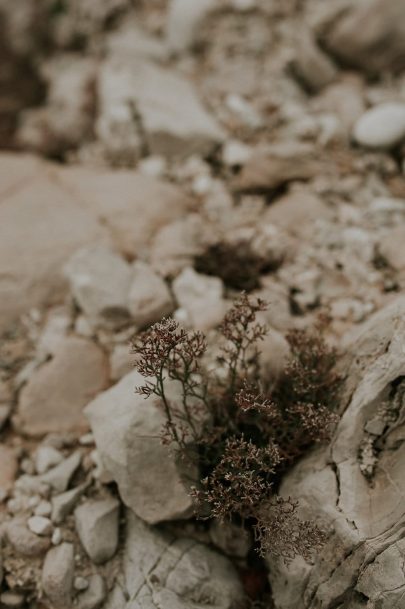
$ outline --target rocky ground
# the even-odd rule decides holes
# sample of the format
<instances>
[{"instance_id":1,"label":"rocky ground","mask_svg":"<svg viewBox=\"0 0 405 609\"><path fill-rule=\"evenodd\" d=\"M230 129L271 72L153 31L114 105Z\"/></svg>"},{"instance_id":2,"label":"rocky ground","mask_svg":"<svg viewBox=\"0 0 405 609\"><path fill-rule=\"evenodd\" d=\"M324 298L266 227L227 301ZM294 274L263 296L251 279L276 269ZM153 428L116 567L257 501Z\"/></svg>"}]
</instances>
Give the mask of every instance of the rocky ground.
<instances>
[{"instance_id":1,"label":"rocky ground","mask_svg":"<svg viewBox=\"0 0 405 609\"><path fill-rule=\"evenodd\" d=\"M402 609L405 605L404 429L405 387L404 313L405 257L405 5L403 0L328 0L196 0L27 2L0 0L1 60L0 136L0 331L0 607L40 609L227 609L258 606L245 598L269 581L264 609ZM253 559L241 530L196 522L176 463L157 437L163 420L160 409L133 392L140 376L133 370L129 344L133 334L172 313L184 326L204 330L215 341L215 327L241 288L270 301L266 319L271 329L263 358L271 373L281 370L286 354L285 331L312 325L320 314L328 316L327 339L341 350L345 388L340 410L342 417L330 446L317 448L290 471L282 482L281 494L299 499L303 514L324 524L331 535L312 564L297 558L289 567L271 558L266 567Z\"/></svg>"}]
</instances>

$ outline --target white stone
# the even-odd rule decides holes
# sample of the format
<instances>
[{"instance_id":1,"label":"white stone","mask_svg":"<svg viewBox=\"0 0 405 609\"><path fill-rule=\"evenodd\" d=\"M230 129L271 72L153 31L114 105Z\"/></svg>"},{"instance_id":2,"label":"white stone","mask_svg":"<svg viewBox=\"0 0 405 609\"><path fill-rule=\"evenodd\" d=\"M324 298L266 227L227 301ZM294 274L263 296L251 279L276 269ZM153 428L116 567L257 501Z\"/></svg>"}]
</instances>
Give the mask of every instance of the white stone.
<instances>
[{"instance_id":1,"label":"white stone","mask_svg":"<svg viewBox=\"0 0 405 609\"><path fill-rule=\"evenodd\" d=\"M239 605L243 595L242 585L234 567L227 558L202 544L184 537L176 539L171 534L163 534L147 525L128 511L123 563L126 589L129 597L139 599L144 607L160 607L168 609L230 609Z\"/></svg>"},{"instance_id":2,"label":"white stone","mask_svg":"<svg viewBox=\"0 0 405 609\"><path fill-rule=\"evenodd\" d=\"M54 606L59 607L72 607L72 597L74 573L74 548L73 544L65 542L49 550L46 556L42 573L42 586L45 594Z\"/></svg>"},{"instance_id":3,"label":"white stone","mask_svg":"<svg viewBox=\"0 0 405 609\"><path fill-rule=\"evenodd\" d=\"M146 380L136 371L132 371L110 389L101 394L87 406L85 413L89 420L96 440L97 448L104 465L116 481L122 500L140 517L146 521L152 523L180 518L190 513L192 502L183 484L173 456L168 447L161 444L160 435L165 419L158 399L153 396L147 399L135 393L135 387L143 385ZM176 385L176 392L169 391L172 398L181 403L181 396Z\"/></svg>"},{"instance_id":4,"label":"white stone","mask_svg":"<svg viewBox=\"0 0 405 609\"><path fill-rule=\"evenodd\" d=\"M119 502L115 499L109 498L100 500L88 501L77 507L74 512L76 529L82 544L86 552L94 563L99 564L103 563L110 559L115 554L118 544L119 510Z\"/></svg>"},{"instance_id":5,"label":"white stone","mask_svg":"<svg viewBox=\"0 0 405 609\"><path fill-rule=\"evenodd\" d=\"M356 142L362 146L367 148L385 150L389 149L401 143L405 136L405 103L397 102L387 102L374 107L366 112L355 124L353 132L353 136Z\"/></svg>"},{"instance_id":6,"label":"white stone","mask_svg":"<svg viewBox=\"0 0 405 609\"><path fill-rule=\"evenodd\" d=\"M231 167L243 165L247 162L250 157L252 153L252 148L248 145L240 141L236 140L229 140L224 144L222 152L222 157L223 161L226 165Z\"/></svg>"},{"instance_id":7,"label":"white stone","mask_svg":"<svg viewBox=\"0 0 405 609\"><path fill-rule=\"evenodd\" d=\"M62 533L60 528L55 528L52 535L51 539L52 545L57 546L55 545L59 545L62 541Z\"/></svg>"},{"instance_id":8,"label":"white stone","mask_svg":"<svg viewBox=\"0 0 405 609\"><path fill-rule=\"evenodd\" d=\"M66 274L69 280L73 295L80 308L91 320L105 323L117 319L117 321L129 318L127 303L128 292L131 281L131 266L118 255L109 249L98 246L94 247L81 249L70 259L65 268Z\"/></svg>"},{"instance_id":9,"label":"white stone","mask_svg":"<svg viewBox=\"0 0 405 609\"><path fill-rule=\"evenodd\" d=\"M50 515L52 511L52 506L50 502L48 501L43 500L36 506L34 512L36 516L46 517L50 516Z\"/></svg>"},{"instance_id":10,"label":"white stone","mask_svg":"<svg viewBox=\"0 0 405 609\"><path fill-rule=\"evenodd\" d=\"M38 474L43 474L50 469L55 466L62 462L64 458L63 454L59 451L51 446L42 445L38 448L35 455L35 469Z\"/></svg>"},{"instance_id":11,"label":"white stone","mask_svg":"<svg viewBox=\"0 0 405 609\"><path fill-rule=\"evenodd\" d=\"M160 320L163 317L169 314L173 309L173 303L169 289L164 280L156 274L152 268L147 264L137 260L132 267L132 279L128 296L128 307L131 313L133 321L137 327L142 328Z\"/></svg>"},{"instance_id":12,"label":"white stone","mask_svg":"<svg viewBox=\"0 0 405 609\"><path fill-rule=\"evenodd\" d=\"M166 34L167 43L171 51L178 53L183 52L191 48L195 42L199 26L207 14L214 8L216 4L215 0L193 0L191 3L190 0L170 0L167 17Z\"/></svg>"},{"instance_id":13,"label":"white stone","mask_svg":"<svg viewBox=\"0 0 405 609\"><path fill-rule=\"evenodd\" d=\"M203 106L191 83L178 73L143 60L136 60L130 62L113 58L106 61L102 67L99 82L100 112L96 127L99 136L109 140L108 129L104 126L111 121L110 114L120 109L122 131L127 132L134 129L134 107L142 122L142 128L148 149L151 154L172 158L184 157L194 153L203 155L207 154L224 139L224 131ZM103 131L107 131L107 138Z\"/></svg>"},{"instance_id":14,"label":"white stone","mask_svg":"<svg viewBox=\"0 0 405 609\"><path fill-rule=\"evenodd\" d=\"M88 579L85 578L80 576L76 576L74 580L74 586L75 590L80 591L86 590L88 588L89 584Z\"/></svg>"},{"instance_id":15,"label":"white stone","mask_svg":"<svg viewBox=\"0 0 405 609\"><path fill-rule=\"evenodd\" d=\"M42 516L34 516L28 519L28 526L31 531L36 534L40 536L49 536L52 532L52 523L50 519Z\"/></svg>"},{"instance_id":16,"label":"white stone","mask_svg":"<svg viewBox=\"0 0 405 609\"><path fill-rule=\"evenodd\" d=\"M172 286L174 294L180 307L187 311L189 323L192 327L202 330L206 330L215 326L222 320L225 310L225 302L223 298L224 290L224 286L222 280L216 277L207 276L197 273L194 269L189 267L183 270L181 274L175 279Z\"/></svg>"},{"instance_id":17,"label":"white stone","mask_svg":"<svg viewBox=\"0 0 405 609\"><path fill-rule=\"evenodd\" d=\"M161 156L150 156L141 160L137 166L139 171L144 174L150 177L159 178L163 177L167 170L167 162L165 158Z\"/></svg>"}]
</instances>

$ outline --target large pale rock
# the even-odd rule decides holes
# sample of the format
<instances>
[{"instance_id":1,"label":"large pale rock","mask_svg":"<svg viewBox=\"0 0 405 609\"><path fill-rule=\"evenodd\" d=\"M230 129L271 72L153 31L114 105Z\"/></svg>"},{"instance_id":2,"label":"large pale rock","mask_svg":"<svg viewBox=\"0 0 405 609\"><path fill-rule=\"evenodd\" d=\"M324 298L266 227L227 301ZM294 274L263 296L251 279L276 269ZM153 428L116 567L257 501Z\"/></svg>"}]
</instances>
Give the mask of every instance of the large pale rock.
<instances>
[{"instance_id":1,"label":"large pale rock","mask_svg":"<svg viewBox=\"0 0 405 609\"><path fill-rule=\"evenodd\" d=\"M171 313L174 307L173 301L168 287L164 280L156 274L150 266L140 261L136 261L132 268L132 280L128 296L128 304L133 320L137 327L143 328L144 327L158 321L163 317Z\"/></svg>"},{"instance_id":2,"label":"large pale rock","mask_svg":"<svg viewBox=\"0 0 405 609\"><path fill-rule=\"evenodd\" d=\"M169 4L167 17L166 32L167 43L171 51L176 52L182 52L191 48L196 41L196 36L198 28L206 15L214 8L216 4L215 0L195 0L191 2L188 0L171 0Z\"/></svg>"},{"instance_id":3,"label":"large pale rock","mask_svg":"<svg viewBox=\"0 0 405 609\"><path fill-rule=\"evenodd\" d=\"M119 491L124 503L145 521L153 524L161 521L180 518L190 513L191 500L181 480L179 471L167 446L162 445L159 437L165 418L158 399L153 397L147 399L135 393L135 387L143 385L146 380L135 370L127 375L118 383L100 395L86 407L85 413L89 420L102 461L118 485ZM173 390L172 398L180 403L181 396L176 385Z\"/></svg>"},{"instance_id":4,"label":"large pale rock","mask_svg":"<svg viewBox=\"0 0 405 609\"><path fill-rule=\"evenodd\" d=\"M345 64L360 68L369 73L379 74L382 70L400 72L405 66L405 5L403 0L372 0L364 1L352 4L323 34L324 43L331 52Z\"/></svg>"},{"instance_id":5,"label":"large pale rock","mask_svg":"<svg viewBox=\"0 0 405 609\"><path fill-rule=\"evenodd\" d=\"M80 308L90 319L95 324L118 323L129 319L128 300L128 294L132 276L130 265L118 255L112 251L101 246L94 246L90 248L84 248L75 253L65 267L65 272L69 280L72 294Z\"/></svg>"},{"instance_id":6,"label":"large pale rock","mask_svg":"<svg viewBox=\"0 0 405 609\"><path fill-rule=\"evenodd\" d=\"M65 542L59 546L51 549L47 554L44 562L42 574L42 584L43 590L47 598L51 601L53 606L57 609L69 609L72 605L73 580L74 574L74 548L73 544Z\"/></svg>"},{"instance_id":7,"label":"large pale rock","mask_svg":"<svg viewBox=\"0 0 405 609\"><path fill-rule=\"evenodd\" d=\"M116 499L110 498L86 502L76 508L74 514L77 533L86 552L94 563L99 564L103 563L110 559L115 554L118 544L119 512L119 503Z\"/></svg>"},{"instance_id":8,"label":"large pale rock","mask_svg":"<svg viewBox=\"0 0 405 609\"><path fill-rule=\"evenodd\" d=\"M296 609L298 600L304 609L329 609L340 606L345 607L389 609L400 605L404 592L404 577L394 569L395 558L401 550L405 527L404 495L405 491L403 472L405 457L404 441L405 373L405 353L403 347L405 335L405 299L401 298L372 317L348 343L348 355L345 363L346 387L342 401L342 409L346 406L331 446L318 449L300 462L286 477L281 486L280 493L285 496L290 495L299 500L303 516L315 520L329 532L329 539L311 565L298 558L289 569L279 562L272 559L270 575L276 609Z\"/></svg>"},{"instance_id":9,"label":"large pale rock","mask_svg":"<svg viewBox=\"0 0 405 609\"><path fill-rule=\"evenodd\" d=\"M373 149L386 150L392 148L402 142L405 138L405 103L395 102L387 102L374 107L361 116L354 126L353 135L356 142L364 147Z\"/></svg>"},{"instance_id":10,"label":"large pale rock","mask_svg":"<svg viewBox=\"0 0 405 609\"><path fill-rule=\"evenodd\" d=\"M21 430L31 436L43 435L47 433L54 432L85 430L88 426L81 412L92 396L102 391L108 381L108 371L106 358L102 351L93 343L81 338L71 337L65 340L58 349L53 359L34 372L27 384L20 393L17 414L18 425Z\"/></svg>"},{"instance_id":11,"label":"large pale rock","mask_svg":"<svg viewBox=\"0 0 405 609\"><path fill-rule=\"evenodd\" d=\"M312 146L296 142L283 142L255 150L243 168L235 183L237 189L243 191L272 190L293 181L300 180L307 180L319 174L321 163L316 157Z\"/></svg>"},{"instance_id":12,"label":"large pale rock","mask_svg":"<svg viewBox=\"0 0 405 609\"><path fill-rule=\"evenodd\" d=\"M224 293L224 286L222 280L217 277L212 277L195 272L193 268L188 267L173 281L173 291L179 305L185 311L186 321L189 326L205 331L219 324L225 314L226 304L223 297Z\"/></svg>"},{"instance_id":13,"label":"large pale rock","mask_svg":"<svg viewBox=\"0 0 405 609\"><path fill-rule=\"evenodd\" d=\"M4 327L12 320L25 311L46 301L55 301L64 293L65 284L61 271L64 262L81 246L99 241L108 241L108 234L91 211L83 208L77 198L65 189L55 180L51 170L51 165L26 161L27 165L25 169L21 168L22 163L14 156L6 155L5 171L9 174L5 181L9 183L9 189L2 193L0 209L0 327ZM21 170L21 180L16 174ZM4 164L1 156L0 167Z\"/></svg>"},{"instance_id":14,"label":"large pale rock","mask_svg":"<svg viewBox=\"0 0 405 609\"><path fill-rule=\"evenodd\" d=\"M144 258L153 237L164 225L182 216L190 206L190 201L178 187L145 176L136 172L127 170L108 171L78 167L69 167L60 171L59 176L62 183L76 199L104 225L108 228L117 250L129 256L140 256Z\"/></svg>"},{"instance_id":15,"label":"large pale rock","mask_svg":"<svg viewBox=\"0 0 405 609\"><path fill-rule=\"evenodd\" d=\"M205 608L230 609L240 603L243 595L242 587L235 570L229 560L203 545L192 540L184 538L175 539L172 535L159 532L150 528L133 514L128 511L127 520L126 543L124 558L124 571L126 588L130 600L124 609L158 609L163 606L167 609L201 609Z\"/></svg>"},{"instance_id":16,"label":"large pale rock","mask_svg":"<svg viewBox=\"0 0 405 609\"><path fill-rule=\"evenodd\" d=\"M142 59L129 61L116 57L106 61L102 67L99 82L100 113L97 121L96 130L101 139L109 139L109 124L119 118L122 130L133 131L137 116L142 125L142 133L145 139L145 143L150 153L172 157L182 157L195 153L205 155L224 139L224 133L215 120L202 105L191 83L178 73L155 65Z\"/></svg>"}]
</instances>

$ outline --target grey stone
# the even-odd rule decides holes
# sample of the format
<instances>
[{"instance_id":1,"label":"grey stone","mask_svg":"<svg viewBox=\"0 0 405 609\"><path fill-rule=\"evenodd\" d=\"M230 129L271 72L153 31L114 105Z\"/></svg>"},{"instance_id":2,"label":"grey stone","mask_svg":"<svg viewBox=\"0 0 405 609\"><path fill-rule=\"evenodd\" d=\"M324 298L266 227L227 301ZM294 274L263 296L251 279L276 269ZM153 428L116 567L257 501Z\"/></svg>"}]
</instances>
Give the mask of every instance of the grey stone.
<instances>
[{"instance_id":1,"label":"grey stone","mask_svg":"<svg viewBox=\"0 0 405 609\"><path fill-rule=\"evenodd\" d=\"M55 467L49 470L38 478L42 481L47 484L55 491L61 493L66 490L73 475L78 468L81 462L81 452L75 452Z\"/></svg>"},{"instance_id":2,"label":"grey stone","mask_svg":"<svg viewBox=\"0 0 405 609\"><path fill-rule=\"evenodd\" d=\"M126 545L124 556L124 569L126 589L131 601L127 609L140 609L147 607L154 609L162 607L166 609L187 608L199 609L213 607L217 609L230 609L242 600L243 593L241 583L230 561L207 547L190 539L183 538L177 539L170 535L153 530L129 511L127 517Z\"/></svg>"},{"instance_id":3,"label":"grey stone","mask_svg":"<svg viewBox=\"0 0 405 609\"><path fill-rule=\"evenodd\" d=\"M128 307L131 313L133 321L137 327L142 328L160 320L163 317L171 313L174 307L171 295L168 287L164 280L156 274L152 268L147 264L137 260L132 267L132 279L128 296Z\"/></svg>"},{"instance_id":4,"label":"grey stone","mask_svg":"<svg viewBox=\"0 0 405 609\"><path fill-rule=\"evenodd\" d=\"M51 521L47 518L42 516L36 516L31 517L28 521L28 526L31 531L37 535L42 536L49 536L52 532L52 525Z\"/></svg>"},{"instance_id":5,"label":"grey stone","mask_svg":"<svg viewBox=\"0 0 405 609\"><path fill-rule=\"evenodd\" d=\"M128 305L128 293L131 282L131 268L129 264L114 252L100 246L85 248L79 251L70 259L65 268L66 275L69 279L73 296L81 309L93 322L105 324L115 322L119 324L129 319Z\"/></svg>"},{"instance_id":6,"label":"grey stone","mask_svg":"<svg viewBox=\"0 0 405 609\"><path fill-rule=\"evenodd\" d=\"M46 556L42 572L42 585L45 595L57 609L70 609L72 606L72 600L74 569L74 549L73 544L65 542L49 551Z\"/></svg>"},{"instance_id":7,"label":"grey stone","mask_svg":"<svg viewBox=\"0 0 405 609\"><path fill-rule=\"evenodd\" d=\"M59 464L64 458L63 454L52 446L44 446L39 447L35 455L35 469L38 474L43 474L50 469L55 466Z\"/></svg>"},{"instance_id":8,"label":"grey stone","mask_svg":"<svg viewBox=\"0 0 405 609\"><path fill-rule=\"evenodd\" d=\"M51 519L56 524L61 524L65 519L73 510L85 490L86 486L84 485L78 487L57 495L52 498L52 508Z\"/></svg>"},{"instance_id":9,"label":"grey stone","mask_svg":"<svg viewBox=\"0 0 405 609\"><path fill-rule=\"evenodd\" d=\"M124 377L110 389L101 394L87 406L85 413L90 422L100 456L104 465L116 481L122 499L138 516L151 523L183 517L190 513L192 502L182 483L180 474L167 446L162 445L159 437L165 421L158 399L153 397L146 399L134 392L135 387L143 385L145 380L138 372L134 371ZM181 403L181 394L172 390L169 395Z\"/></svg>"},{"instance_id":10,"label":"grey stone","mask_svg":"<svg viewBox=\"0 0 405 609\"><path fill-rule=\"evenodd\" d=\"M191 48L196 41L196 37L200 24L209 12L215 8L215 0L194 0L192 3L187 0L170 0L167 17L166 34L167 43L170 50L174 52L183 52Z\"/></svg>"},{"instance_id":11,"label":"grey stone","mask_svg":"<svg viewBox=\"0 0 405 609\"><path fill-rule=\"evenodd\" d=\"M401 143L405 138L405 103L395 102L387 102L374 107L361 116L354 126L353 137L357 143L364 147L385 150L389 149Z\"/></svg>"},{"instance_id":12,"label":"grey stone","mask_svg":"<svg viewBox=\"0 0 405 609\"><path fill-rule=\"evenodd\" d=\"M8 592L3 592L0 596L0 603L5 607L12 609L17 609L23 606L25 599L24 595L16 592L10 591L6 591Z\"/></svg>"},{"instance_id":13,"label":"grey stone","mask_svg":"<svg viewBox=\"0 0 405 609\"><path fill-rule=\"evenodd\" d=\"M102 137L112 116L120 114L122 131L134 129L134 113L139 115L147 146L151 154L172 157L184 157L193 153L204 155L208 153L225 138L224 132L214 119L202 105L193 88L192 84L181 75L173 71L140 59L129 61L114 57L105 61L101 69L99 80L100 112L97 122L96 129Z\"/></svg>"},{"instance_id":14,"label":"grey stone","mask_svg":"<svg viewBox=\"0 0 405 609\"><path fill-rule=\"evenodd\" d=\"M17 517L6 524L6 538L17 553L27 557L34 557L45 553L48 549L50 545L50 540L46 538L41 538L29 530L25 519L21 517Z\"/></svg>"},{"instance_id":15,"label":"grey stone","mask_svg":"<svg viewBox=\"0 0 405 609\"><path fill-rule=\"evenodd\" d=\"M186 313L186 318L188 325L194 328L202 330L207 330L219 324L223 317L226 309L224 297L224 286L222 280L217 277L212 277L197 273L193 268L189 267L183 270L176 278L173 282L172 286L173 292L179 305Z\"/></svg>"},{"instance_id":16,"label":"grey stone","mask_svg":"<svg viewBox=\"0 0 405 609\"><path fill-rule=\"evenodd\" d=\"M86 590L79 595L77 607L80 609L97 609L102 606L106 596L107 592L106 586L103 576L96 574L90 577L87 590Z\"/></svg>"},{"instance_id":17,"label":"grey stone","mask_svg":"<svg viewBox=\"0 0 405 609\"><path fill-rule=\"evenodd\" d=\"M77 507L74 512L76 528L78 534L81 542L86 552L95 564L99 564L103 563L110 559L115 554L118 544L119 512L119 502L112 498L102 500L89 501Z\"/></svg>"}]
</instances>

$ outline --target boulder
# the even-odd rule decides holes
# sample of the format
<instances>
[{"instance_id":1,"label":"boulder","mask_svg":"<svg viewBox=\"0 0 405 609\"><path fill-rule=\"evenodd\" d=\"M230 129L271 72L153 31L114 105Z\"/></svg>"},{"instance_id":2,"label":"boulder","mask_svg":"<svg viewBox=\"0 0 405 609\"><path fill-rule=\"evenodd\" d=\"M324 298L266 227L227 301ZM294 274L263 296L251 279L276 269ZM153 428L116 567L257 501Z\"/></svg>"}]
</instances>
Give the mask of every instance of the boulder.
<instances>
[{"instance_id":1,"label":"boulder","mask_svg":"<svg viewBox=\"0 0 405 609\"><path fill-rule=\"evenodd\" d=\"M372 0L366 1L348 4L347 10L342 12L341 16L330 24L321 35L324 44L333 55L343 63L363 70L374 75L386 71L400 72L405 66L405 6L403 0Z\"/></svg>"},{"instance_id":2,"label":"boulder","mask_svg":"<svg viewBox=\"0 0 405 609\"><path fill-rule=\"evenodd\" d=\"M187 0L171 0L168 9L166 29L166 36L168 47L172 52L179 53L189 50L195 44L198 28L203 20L216 5L215 0L194 0L192 3Z\"/></svg>"},{"instance_id":3,"label":"boulder","mask_svg":"<svg viewBox=\"0 0 405 609\"><path fill-rule=\"evenodd\" d=\"M94 325L103 325L107 324L118 325L129 321L128 300L128 294L132 275L130 265L116 253L102 246L94 246L89 248L83 248L74 254L65 267L65 273L69 280L72 295L80 308Z\"/></svg>"},{"instance_id":4,"label":"boulder","mask_svg":"<svg viewBox=\"0 0 405 609\"><path fill-rule=\"evenodd\" d=\"M97 564L103 563L110 559L115 554L118 544L119 514L119 502L115 499L109 498L100 500L88 501L77 507L74 512L76 528L80 540L86 552L93 562Z\"/></svg>"},{"instance_id":5,"label":"boulder","mask_svg":"<svg viewBox=\"0 0 405 609\"><path fill-rule=\"evenodd\" d=\"M223 297L224 293L224 286L221 278L208 276L198 273L193 268L189 267L183 270L174 281L172 285L174 294L180 307L185 313L187 325L197 329L205 331L216 326L222 321L226 308L226 303Z\"/></svg>"},{"instance_id":6,"label":"boulder","mask_svg":"<svg viewBox=\"0 0 405 609\"><path fill-rule=\"evenodd\" d=\"M311 564L297 558L289 569L275 559L270 560L270 577L276 609L296 609L298 601L304 609L328 609L332 607L376 607L386 609L400 606L405 587L404 574L396 572L395 559L401 551L405 527L405 517L403 497L405 492L403 472L405 458L404 427L405 389L405 353L403 347L405 335L405 298L400 298L370 318L346 344L347 352L343 373L346 380L341 405L343 412L331 446L317 449L299 462L286 476L281 485L280 494L284 496L290 495L299 501L302 517L314 520L329 533L328 539Z\"/></svg>"},{"instance_id":7,"label":"boulder","mask_svg":"<svg viewBox=\"0 0 405 609\"><path fill-rule=\"evenodd\" d=\"M108 144L111 130L108 125L119 117L121 128L124 133L134 131L140 121L142 128L137 130L144 137L145 145L151 154L172 157L183 157L193 154L205 155L224 140L224 132L215 120L202 105L191 83L180 74L172 70L166 69L140 58L129 61L118 57L114 57L105 61L101 68L99 83L100 110L96 125L97 135Z\"/></svg>"},{"instance_id":8,"label":"boulder","mask_svg":"<svg viewBox=\"0 0 405 609\"><path fill-rule=\"evenodd\" d=\"M163 317L171 313L174 307L173 301L168 286L162 278L154 272L151 266L140 261L136 261L132 267L132 277L128 297L128 306L135 324L138 328L142 328L160 320Z\"/></svg>"},{"instance_id":9,"label":"boulder","mask_svg":"<svg viewBox=\"0 0 405 609\"><path fill-rule=\"evenodd\" d=\"M86 407L85 413L89 420L102 462L117 483L122 500L142 519L152 524L166 520L176 519L189 515L192 507L191 500L183 484L173 456L169 448L161 443L160 436L165 420L159 399L152 396L146 400L143 395L135 394L135 387L144 385L145 380L136 370L124 377L110 389L102 393ZM182 400L176 384L173 388L173 399Z\"/></svg>"},{"instance_id":10,"label":"boulder","mask_svg":"<svg viewBox=\"0 0 405 609\"><path fill-rule=\"evenodd\" d=\"M126 609L142 609L143 607L173 609L207 609L211 607L217 609L230 609L242 601L243 594L242 587L234 568L228 559L196 541L185 538L176 539L170 534L162 533L149 527L129 511L127 517L126 544L124 555L124 573L127 592L131 600Z\"/></svg>"},{"instance_id":11,"label":"boulder","mask_svg":"<svg viewBox=\"0 0 405 609\"><path fill-rule=\"evenodd\" d=\"M82 410L92 396L97 395L108 383L108 370L106 357L97 345L84 339L76 337L69 337L60 345L55 354L54 358L35 371L30 379L20 392L16 420L20 429L31 436L40 436L51 432L78 431L87 429L87 424L82 414Z\"/></svg>"}]
</instances>

